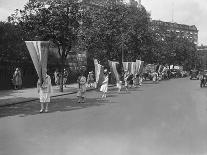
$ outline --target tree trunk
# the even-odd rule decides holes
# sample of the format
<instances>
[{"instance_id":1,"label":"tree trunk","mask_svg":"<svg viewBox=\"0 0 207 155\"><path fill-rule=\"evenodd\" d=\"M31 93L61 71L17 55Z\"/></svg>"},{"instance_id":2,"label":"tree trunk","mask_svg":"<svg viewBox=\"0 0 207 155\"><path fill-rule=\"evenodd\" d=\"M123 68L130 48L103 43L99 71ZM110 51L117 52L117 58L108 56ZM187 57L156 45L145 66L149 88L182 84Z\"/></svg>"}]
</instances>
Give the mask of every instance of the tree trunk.
<instances>
[{"instance_id":1,"label":"tree trunk","mask_svg":"<svg viewBox=\"0 0 207 155\"><path fill-rule=\"evenodd\" d=\"M64 70L63 72L64 68L64 66L61 62L61 66L60 71L61 72L60 79L60 92L63 92L63 76Z\"/></svg>"},{"instance_id":2,"label":"tree trunk","mask_svg":"<svg viewBox=\"0 0 207 155\"><path fill-rule=\"evenodd\" d=\"M63 92L63 78L64 72L65 62L66 58L65 57L65 53L64 49L63 49L61 57L61 66L60 71L61 69L60 83L60 92Z\"/></svg>"}]
</instances>

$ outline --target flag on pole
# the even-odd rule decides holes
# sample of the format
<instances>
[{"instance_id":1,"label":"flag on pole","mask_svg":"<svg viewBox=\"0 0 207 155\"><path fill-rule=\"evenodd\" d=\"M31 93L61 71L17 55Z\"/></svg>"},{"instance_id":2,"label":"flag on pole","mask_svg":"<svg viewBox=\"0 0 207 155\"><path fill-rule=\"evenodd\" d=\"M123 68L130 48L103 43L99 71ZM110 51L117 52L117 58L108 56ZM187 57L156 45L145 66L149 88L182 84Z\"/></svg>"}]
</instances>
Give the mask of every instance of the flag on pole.
<instances>
[{"instance_id":1,"label":"flag on pole","mask_svg":"<svg viewBox=\"0 0 207 155\"><path fill-rule=\"evenodd\" d=\"M139 74L139 72L141 64L141 60L136 60L136 65L135 63L136 67L136 73Z\"/></svg>"},{"instance_id":2,"label":"flag on pole","mask_svg":"<svg viewBox=\"0 0 207 155\"><path fill-rule=\"evenodd\" d=\"M96 88L99 88L102 84L104 80L104 67L98 63L97 59L94 59L95 72L96 82Z\"/></svg>"},{"instance_id":3,"label":"flag on pole","mask_svg":"<svg viewBox=\"0 0 207 155\"><path fill-rule=\"evenodd\" d=\"M111 72L113 73L111 74L115 77L117 84L120 80L120 77L117 70L117 66L119 63L120 62L112 61L108 60Z\"/></svg>"},{"instance_id":4,"label":"flag on pole","mask_svg":"<svg viewBox=\"0 0 207 155\"><path fill-rule=\"evenodd\" d=\"M123 67L125 72L126 70L129 71L128 66L128 62L123 62Z\"/></svg>"},{"instance_id":5,"label":"flag on pole","mask_svg":"<svg viewBox=\"0 0 207 155\"><path fill-rule=\"evenodd\" d=\"M39 78L41 82L46 78L47 67L47 63L49 47L49 41L25 41L27 47L33 62L35 68Z\"/></svg>"},{"instance_id":6,"label":"flag on pole","mask_svg":"<svg viewBox=\"0 0 207 155\"><path fill-rule=\"evenodd\" d=\"M139 72L139 74L142 74L144 70L144 61L141 61Z\"/></svg>"},{"instance_id":7,"label":"flag on pole","mask_svg":"<svg viewBox=\"0 0 207 155\"><path fill-rule=\"evenodd\" d=\"M136 62L131 62L131 72L134 76L136 73Z\"/></svg>"}]
</instances>

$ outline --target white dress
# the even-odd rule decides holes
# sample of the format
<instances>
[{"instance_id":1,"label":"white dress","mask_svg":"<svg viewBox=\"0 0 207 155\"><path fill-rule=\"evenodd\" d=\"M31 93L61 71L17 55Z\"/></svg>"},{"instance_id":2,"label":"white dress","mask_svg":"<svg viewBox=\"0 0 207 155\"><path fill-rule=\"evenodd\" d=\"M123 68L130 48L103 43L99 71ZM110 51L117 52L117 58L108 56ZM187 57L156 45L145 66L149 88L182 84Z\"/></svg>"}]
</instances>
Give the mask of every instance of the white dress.
<instances>
[{"instance_id":1,"label":"white dress","mask_svg":"<svg viewBox=\"0 0 207 155\"><path fill-rule=\"evenodd\" d=\"M105 76L105 78L100 89L100 91L106 93L108 90L108 76L109 75Z\"/></svg>"},{"instance_id":2,"label":"white dress","mask_svg":"<svg viewBox=\"0 0 207 155\"><path fill-rule=\"evenodd\" d=\"M39 92L40 102L42 103L46 102L50 102L50 99L52 90L51 79L49 75L47 75L45 80L42 85L41 87L38 83L38 88Z\"/></svg>"}]
</instances>

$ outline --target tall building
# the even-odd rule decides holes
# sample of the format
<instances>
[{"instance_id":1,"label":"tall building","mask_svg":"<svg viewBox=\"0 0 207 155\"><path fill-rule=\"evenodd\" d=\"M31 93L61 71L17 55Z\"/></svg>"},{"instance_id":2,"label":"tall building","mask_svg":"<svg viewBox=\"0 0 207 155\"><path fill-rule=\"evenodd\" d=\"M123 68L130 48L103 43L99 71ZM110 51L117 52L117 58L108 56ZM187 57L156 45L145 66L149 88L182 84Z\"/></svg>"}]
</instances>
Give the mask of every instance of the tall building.
<instances>
[{"instance_id":1,"label":"tall building","mask_svg":"<svg viewBox=\"0 0 207 155\"><path fill-rule=\"evenodd\" d=\"M197 55L199 59L202 69L203 69L207 70L207 46L206 46L200 45L202 46L198 46L197 49Z\"/></svg>"},{"instance_id":2,"label":"tall building","mask_svg":"<svg viewBox=\"0 0 207 155\"><path fill-rule=\"evenodd\" d=\"M197 46L198 42L198 30L196 26L194 25L189 25L174 23L170 22L166 22L158 20L152 20L151 23L152 30L153 29L157 27L164 27L168 32L172 31L170 32L175 32L179 37L183 37L188 39L190 41L196 44Z\"/></svg>"}]
</instances>

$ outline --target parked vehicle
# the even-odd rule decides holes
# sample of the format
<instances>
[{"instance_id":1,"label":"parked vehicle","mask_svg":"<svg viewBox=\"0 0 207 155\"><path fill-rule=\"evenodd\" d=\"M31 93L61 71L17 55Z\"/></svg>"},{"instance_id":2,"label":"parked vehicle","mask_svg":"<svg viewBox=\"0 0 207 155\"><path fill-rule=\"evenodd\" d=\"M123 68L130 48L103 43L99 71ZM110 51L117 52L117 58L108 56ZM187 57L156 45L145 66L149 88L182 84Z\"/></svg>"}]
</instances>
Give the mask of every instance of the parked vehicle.
<instances>
[{"instance_id":1,"label":"parked vehicle","mask_svg":"<svg viewBox=\"0 0 207 155\"><path fill-rule=\"evenodd\" d=\"M181 78L182 76L181 71L178 69L172 69L170 70L171 74L171 78Z\"/></svg>"},{"instance_id":2,"label":"parked vehicle","mask_svg":"<svg viewBox=\"0 0 207 155\"><path fill-rule=\"evenodd\" d=\"M195 70L191 70L190 73L190 80L195 79L199 80L199 71L194 69Z\"/></svg>"},{"instance_id":3,"label":"parked vehicle","mask_svg":"<svg viewBox=\"0 0 207 155\"><path fill-rule=\"evenodd\" d=\"M201 72L200 79L200 86L201 88L206 86L207 82L207 70L203 70L205 71Z\"/></svg>"}]
</instances>

